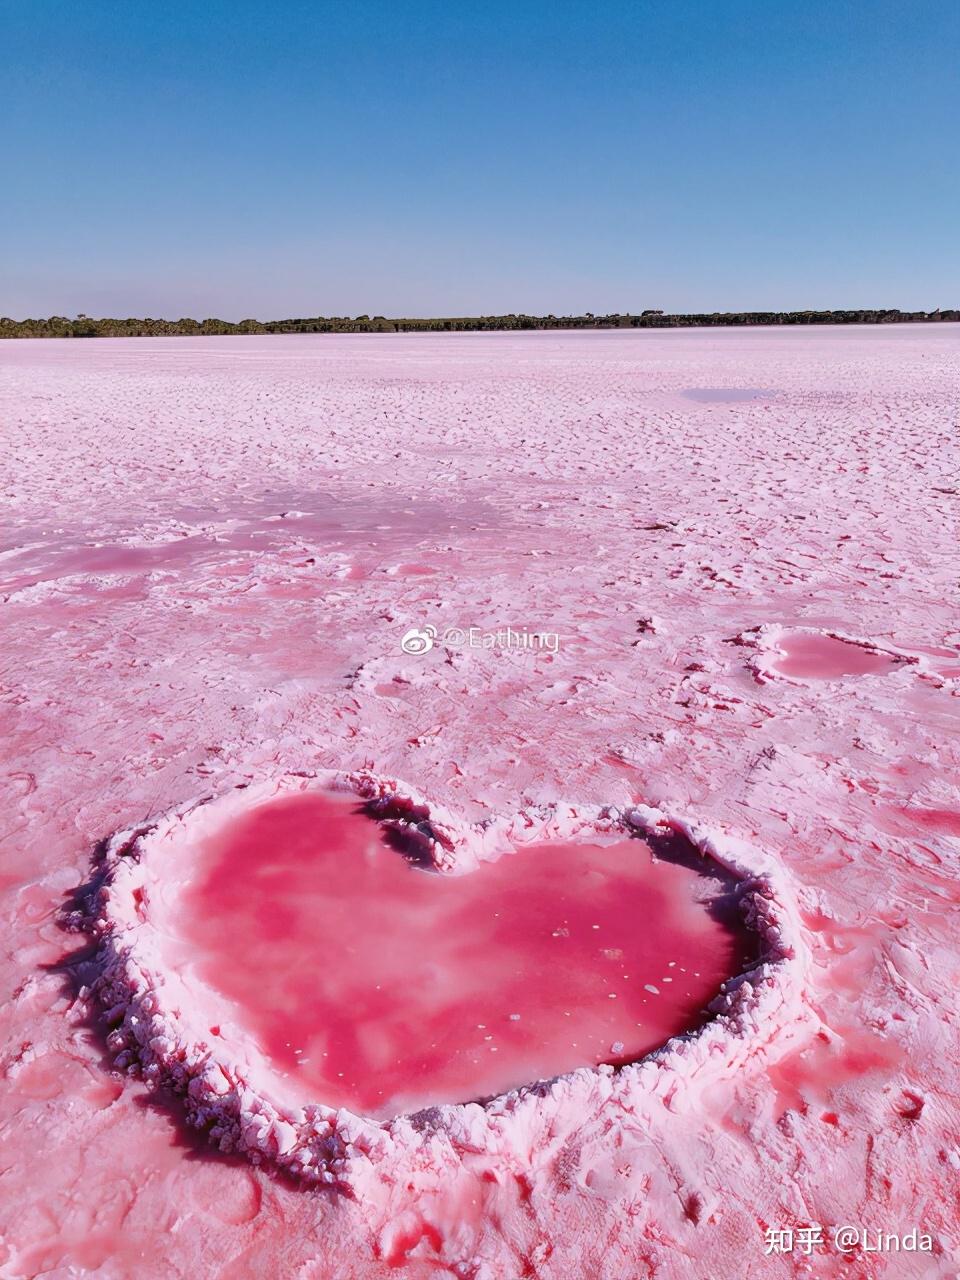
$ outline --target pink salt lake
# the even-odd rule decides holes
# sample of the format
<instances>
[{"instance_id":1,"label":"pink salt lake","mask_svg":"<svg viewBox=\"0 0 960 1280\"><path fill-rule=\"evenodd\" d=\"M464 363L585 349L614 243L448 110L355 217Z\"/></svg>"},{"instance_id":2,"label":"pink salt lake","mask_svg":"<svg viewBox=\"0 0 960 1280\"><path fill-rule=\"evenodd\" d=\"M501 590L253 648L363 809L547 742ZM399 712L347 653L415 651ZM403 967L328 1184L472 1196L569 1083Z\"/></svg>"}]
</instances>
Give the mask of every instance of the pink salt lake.
<instances>
[{"instance_id":1,"label":"pink salt lake","mask_svg":"<svg viewBox=\"0 0 960 1280\"><path fill-rule=\"evenodd\" d=\"M253 1037L286 1096L349 1108L378 1118L427 1106L482 1098L583 1066L631 1060L704 1021L704 1007L744 961L743 939L716 920L694 896L703 880L684 866L654 861L649 846L639 838L587 843L544 842L462 875L422 870L384 842L379 828L342 797L314 792L257 807L198 848L198 872L173 913L178 946L210 994L212 1034L229 1037L228 1023Z\"/></svg>"},{"instance_id":2,"label":"pink salt lake","mask_svg":"<svg viewBox=\"0 0 960 1280\"><path fill-rule=\"evenodd\" d=\"M789 1271L797 1259L765 1257L762 1223L784 1226L785 1193L825 1220L933 1229L947 1267L956 1241L956 1105L960 733L956 584L958 324L807 328L0 342L3 743L0 903L4 912L1 1269L19 1275L255 1280L274 1274L359 1280L535 1272L540 1280L655 1271L666 1280L685 1280L700 1260L715 1280ZM510 1131L499 1148L466 1157L484 1172L473 1215L458 1182L442 1202L397 1181L383 1205L315 1194L209 1148L108 1059L65 985L64 964L82 981L86 950L54 923L64 892L89 878L89 851L102 836L197 795L277 772L371 765L468 815L561 796L624 804L645 799L762 848L830 925L812 931L808 1000L782 1003L762 1028L739 1024L723 1046L756 1045L757 1053L700 1094L671 1062L658 1074L671 1105L648 1106L640 1088L606 1102L586 1081L569 1090L567 1129ZM756 686L724 639L746 628L814 617L923 657L915 679L866 674ZM560 654L401 655L404 629L427 619L446 625L558 624ZM939 1260L900 1255L875 1264L920 1279ZM811 1008L829 1029L829 1043L805 1035ZM238 1008L213 990L223 1033ZM717 388L774 392L718 403ZM798 1056L767 1070L781 1038ZM527 848L479 877L539 854Z\"/></svg>"}]
</instances>

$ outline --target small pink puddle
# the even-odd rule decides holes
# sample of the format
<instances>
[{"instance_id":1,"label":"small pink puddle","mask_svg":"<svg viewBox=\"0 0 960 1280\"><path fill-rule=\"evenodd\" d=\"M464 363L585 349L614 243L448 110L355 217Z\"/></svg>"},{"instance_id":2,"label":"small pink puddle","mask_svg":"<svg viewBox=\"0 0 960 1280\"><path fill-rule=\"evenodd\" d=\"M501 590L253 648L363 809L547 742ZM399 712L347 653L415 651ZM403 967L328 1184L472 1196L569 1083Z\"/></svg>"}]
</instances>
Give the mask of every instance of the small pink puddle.
<instances>
[{"instance_id":1,"label":"small pink puddle","mask_svg":"<svg viewBox=\"0 0 960 1280\"><path fill-rule=\"evenodd\" d=\"M649 845L638 839L533 845L462 876L419 869L383 841L383 830L340 796L313 792L260 806L200 847L198 875L183 891L174 913L175 949L218 997L217 1031L229 1036L229 1022L253 1037L272 1070L284 1077L284 1092L299 1101L317 1101L381 1118L430 1105L487 1097L586 1065L627 1062L706 1020L703 1010L725 979L743 968L749 953L749 938L721 923L695 896L710 883L682 864L653 860Z\"/></svg>"},{"instance_id":2,"label":"small pink puddle","mask_svg":"<svg viewBox=\"0 0 960 1280\"><path fill-rule=\"evenodd\" d=\"M832 679L849 675L885 674L898 665L899 659L867 648L854 642L842 640L822 633L796 632L779 638L776 645L786 655L771 663L771 669L781 674L806 679Z\"/></svg>"}]
</instances>

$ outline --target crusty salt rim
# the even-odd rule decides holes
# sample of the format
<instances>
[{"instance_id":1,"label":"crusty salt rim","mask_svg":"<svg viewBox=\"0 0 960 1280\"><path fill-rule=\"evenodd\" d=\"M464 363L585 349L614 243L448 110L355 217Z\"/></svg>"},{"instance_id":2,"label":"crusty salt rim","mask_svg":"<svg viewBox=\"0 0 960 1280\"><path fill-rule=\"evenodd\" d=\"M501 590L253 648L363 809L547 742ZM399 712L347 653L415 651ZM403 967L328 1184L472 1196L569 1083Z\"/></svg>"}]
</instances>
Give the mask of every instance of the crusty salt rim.
<instances>
[{"instance_id":1,"label":"crusty salt rim","mask_svg":"<svg viewBox=\"0 0 960 1280\"><path fill-rule=\"evenodd\" d=\"M549 804L476 824L463 824L448 810L428 802L414 787L369 772L323 772L287 775L186 802L147 824L115 834L106 845L96 891L87 898L81 925L98 940L99 972L92 989L107 1010L108 1042L119 1069L141 1077L150 1087L166 1086L183 1097L188 1119L223 1152L241 1152L255 1163L267 1160L311 1184L333 1184L354 1194L373 1191L382 1175L394 1183L405 1167L442 1172L480 1154L515 1165L518 1151L534 1152L539 1135L550 1148L603 1105L620 1105L636 1124L666 1106L677 1113L695 1107L700 1092L773 1048L780 1052L816 1018L803 996L811 964L789 880L779 862L743 841L703 830L693 823L641 804L628 808ZM743 883L741 903L746 925L762 940L761 960L754 968L725 982L710 1009L714 1016L698 1030L671 1038L636 1064L588 1067L515 1089L486 1102L437 1106L382 1122L318 1103L291 1107L278 1101L256 1079L256 1066L237 1058L226 1038L199 1035L188 1023L189 997L178 976L161 966L149 909L151 888L161 883L150 860L174 841L188 839L203 813L223 820L275 797L316 788L348 791L368 802L381 822L406 827L444 871L464 872L513 848L544 839L583 837L589 830L633 834L668 829L682 834L703 857L714 861Z\"/></svg>"},{"instance_id":2,"label":"crusty salt rim","mask_svg":"<svg viewBox=\"0 0 960 1280\"><path fill-rule=\"evenodd\" d=\"M795 635L812 635L840 641L870 653L891 658L892 668L885 678L898 674L896 667L904 671L923 672L933 669L929 658L886 644L882 644L868 637L857 636L838 628L825 628L801 624L787 625L776 623L765 623L738 634L732 640L752 650L745 663L759 684L782 682L795 685L806 685L807 678L787 674L777 669L775 663L788 655L781 645L783 638ZM834 683L842 677L826 678L825 683Z\"/></svg>"}]
</instances>

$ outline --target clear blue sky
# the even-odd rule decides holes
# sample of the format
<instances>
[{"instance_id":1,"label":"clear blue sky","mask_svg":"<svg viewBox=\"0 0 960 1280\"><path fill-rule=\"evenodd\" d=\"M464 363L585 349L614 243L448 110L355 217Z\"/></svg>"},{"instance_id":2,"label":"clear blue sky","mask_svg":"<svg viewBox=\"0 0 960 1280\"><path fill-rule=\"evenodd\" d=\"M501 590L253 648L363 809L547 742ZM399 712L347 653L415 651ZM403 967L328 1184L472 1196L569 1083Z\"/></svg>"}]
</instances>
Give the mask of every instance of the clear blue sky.
<instances>
[{"instance_id":1,"label":"clear blue sky","mask_svg":"<svg viewBox=\"0 0 960 1280\"><path fill-rule=\"evenodd\" d=\"M600 311L883 306L960 306L960 0L659 0L655 3L421 0L114 2L107 0L0 0L0 174L0 314L256 316Z\"/></svg>"}]
</instances>

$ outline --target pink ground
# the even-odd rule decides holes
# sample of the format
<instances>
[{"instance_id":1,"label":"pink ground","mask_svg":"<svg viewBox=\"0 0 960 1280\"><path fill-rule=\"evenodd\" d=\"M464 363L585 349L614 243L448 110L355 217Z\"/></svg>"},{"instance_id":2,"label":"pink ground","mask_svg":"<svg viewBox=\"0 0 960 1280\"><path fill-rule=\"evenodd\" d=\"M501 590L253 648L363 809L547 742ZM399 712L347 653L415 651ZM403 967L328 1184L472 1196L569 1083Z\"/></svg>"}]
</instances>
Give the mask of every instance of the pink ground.
<instances>
[{"instance_id":1,"label":"pink ground","mask_svg":"<svg viewBox=\"0 0 960 1280\"><path fill-rule=\"evenodd\" d=\"M0 347L2 716L3 1068L0 1275L137 1277L545 1277L949 1277L960 1271L960 1111L957 1103L960 886L960 625L956 611L960 327L874 329L2 343ZM777 876L781 918L799 922L795 963L762 998L762 1017L719 1026L710 1054L668 1055L634 1084L584 1075L537 1108L423 1148L399 1138L378 1166L378 1190L348 1198L206 1150L166 1101L119 1074L77 986L90 979L87 953L57 925L58 907L88 872L95 842L201 795L317 769L369 770L405 781L467 825L567 807L654 805ZM765 1254L765 1230L817 1224L932 1234L931 1254ZM425 626L558 632L558 651L441 644L420 655L401 652L401 637Z\"/></svg>"}]
</instances>

